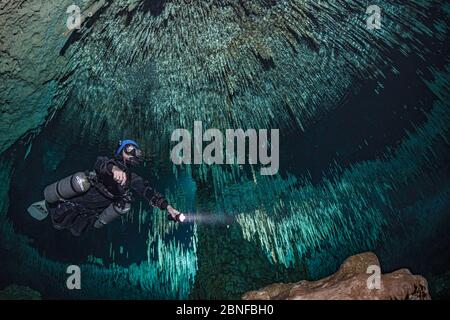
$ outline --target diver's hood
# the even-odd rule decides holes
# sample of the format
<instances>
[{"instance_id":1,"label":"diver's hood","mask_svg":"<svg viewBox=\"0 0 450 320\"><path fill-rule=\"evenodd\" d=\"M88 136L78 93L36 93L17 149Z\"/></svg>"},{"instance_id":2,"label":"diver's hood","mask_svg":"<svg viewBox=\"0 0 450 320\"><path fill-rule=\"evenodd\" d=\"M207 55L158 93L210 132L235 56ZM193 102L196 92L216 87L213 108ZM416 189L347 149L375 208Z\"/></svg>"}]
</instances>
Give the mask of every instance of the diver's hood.
<instances>
[{"instance_id":1,"label":"diver's hood","mask_svg":"<svg viewBox=\"0 0 450 320\"><path fill-rule=\"evenodd\" d=\"M138 146L131 144L127 145L123 148L123 151L129 158L125 160L125 164L130 167L135 167L141 165L143 161L144 156L142 151Z\"/></svg>"}]
</instances>

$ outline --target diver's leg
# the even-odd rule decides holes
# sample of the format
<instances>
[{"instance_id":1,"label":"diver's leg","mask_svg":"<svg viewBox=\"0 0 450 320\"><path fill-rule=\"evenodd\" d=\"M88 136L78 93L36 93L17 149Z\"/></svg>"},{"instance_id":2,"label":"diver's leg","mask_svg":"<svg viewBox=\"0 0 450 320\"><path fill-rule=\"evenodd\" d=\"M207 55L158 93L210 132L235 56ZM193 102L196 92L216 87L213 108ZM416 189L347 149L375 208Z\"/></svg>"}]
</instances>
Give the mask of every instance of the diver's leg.
<instances>
[{"instance_id":1,"label":"diver's leg","mask_svg":"<svg viewBox=\"0 0 450 320\"><path fill-rule=\"evenodd\" d=\"M67 202L60 202L55 204L51 204L47 203L47 207L52 221L52 223L55 229L61 230L70 228L75 218L78 214L73 203Z\"/></svg>"},{"instance_id":2,"label":"diver's leg","mask_svg":"<svg viewBox=\"0 0 450 320\"><path fill-rule=\"evenodd\" d=\"M90 230L97 219L98 218L98 214L94 211L82 208L83 209L80 209L79 213L74 220L71 227L69 229L73 236L80 236Z\"/></svg>"},{"instance_id":3,"label":"diver's leg","mask_svg":"<svg viewBox=\"0 0 450 320\"><path fill-rule=\"evenodd\" d=\"M86 209L79 204L67 201L56 204L47 204L48 210L49 211L54 228L59 229L57 230L67 229L75 236L79 236L87 231L92 224L97 220L97 213L93 211Z\"/></svg>"}]
</instances>

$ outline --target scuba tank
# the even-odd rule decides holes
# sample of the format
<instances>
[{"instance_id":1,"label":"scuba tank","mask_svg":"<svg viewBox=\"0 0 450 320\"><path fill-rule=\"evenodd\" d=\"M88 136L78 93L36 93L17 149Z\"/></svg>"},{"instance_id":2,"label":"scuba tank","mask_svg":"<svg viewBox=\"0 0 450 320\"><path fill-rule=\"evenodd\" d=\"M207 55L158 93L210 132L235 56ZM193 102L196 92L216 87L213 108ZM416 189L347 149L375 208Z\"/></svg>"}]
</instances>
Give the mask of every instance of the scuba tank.
<instances>
[{"instance_id":1,"label":"scuba tank","mask_svg":"<svg viewBox=\"0 0 450 320\"><path fill-rule=\"evenodd\" d=\"M48 186L44 190L45 201L51 204L56 202L65 201L85 193L92 187L96 187L100 193L102 193L105 197L113 199L113 197L104 187L102 188L98 183L95 172L90 172L87 174L83 172L78 172L60 180ZM120 202L111 203L98 217L94 225L95 228L101 228L105 225L108 224L119 217L128 213L131 208L131 195L127 191Z\"/></svg>"},{"instance_id":2,"label":"scuba tank","mask_svg":"<svg viewBox=\"0 0 450 320\"><path fill-rule=\"evenodd\" d=\"M89 178L84 172L77 172L77 173L62 179L48 186L44 190L44 197L47 202L51 204L59 201L63 201L74 197L82 194L88 191L91 186Z\"/></svg>"},{"instance_id":3,"label":"scuba tank","mask_svg":"<svg viewBox=\"0 0 450 320\"><path fill-rule=\"evenodd\" d=\"M131 194L128 190L126 191L122 190L123 192L122 198L120 200L110 204L107 208L103 210L101 214L98 217L93 226L98 229L102 228L105 225L110 223L115 220L121 216L125 215L129 212L131 208L131 204L133 201Z\"/></svg>"},{"instance_id":4,"label":"scuba tank","mask_svg":"<svg viewBox=\"0 0 450 320\"><path fill-rule=\"evenodd\" d=\"M119 217L124 215L128 213L128 212L131 208L131 204L127 202L126 202L122 204L123 205L113 203L108 206L98 217L94 224L94 227L98 229L102 228L104 225L108 224Z\"/></svg>"}]
</instances>

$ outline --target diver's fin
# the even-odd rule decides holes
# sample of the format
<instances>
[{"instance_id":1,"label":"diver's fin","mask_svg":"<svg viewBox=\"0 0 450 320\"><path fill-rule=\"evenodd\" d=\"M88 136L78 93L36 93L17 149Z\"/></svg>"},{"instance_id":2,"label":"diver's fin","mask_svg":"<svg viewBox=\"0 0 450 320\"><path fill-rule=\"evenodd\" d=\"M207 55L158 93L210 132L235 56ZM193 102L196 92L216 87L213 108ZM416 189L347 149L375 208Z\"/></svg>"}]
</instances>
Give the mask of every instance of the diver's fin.
<instances>
[{"instance_id":1,"label":"diver's fin","mask_svg":"<svg viewBox=\"0 0 450 320\"><path fill-rule=\"evenodd\" d=\"M40 221L44 220L47 217L48 213L48 212L45 205L45 200L41 200L43 201L36 202L29 206L27 210L30 215L34 218Z\"/></svg>"}]
</instances>

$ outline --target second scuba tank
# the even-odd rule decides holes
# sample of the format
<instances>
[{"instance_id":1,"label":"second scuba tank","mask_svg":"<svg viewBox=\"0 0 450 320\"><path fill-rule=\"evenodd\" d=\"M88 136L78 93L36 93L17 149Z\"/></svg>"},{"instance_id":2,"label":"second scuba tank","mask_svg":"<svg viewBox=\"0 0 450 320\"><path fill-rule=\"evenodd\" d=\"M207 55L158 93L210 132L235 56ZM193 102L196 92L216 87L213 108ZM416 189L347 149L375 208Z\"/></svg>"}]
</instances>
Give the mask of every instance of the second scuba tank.
<instances>
[{"instance_id":1,"label":"second scuba tank","mask_svg":"<svg viewBox=\"0 0 450 320\"><path fill-rule=\"evenodd\" d=\"M99 215L94 225L95 228L101 228L105 225L108 224L119 217L126 214L131 208L131 204L126 202L123 206L119 206L113 203L112 203Z\"/></svg>"},{"instance_id":2,"label":"second scuba tank","mask_svg":"<svg viewBox=\"0 0 450 320\"><path fill-rule=\"evenodd\" d=\"M62 179L48 186L44 190L44 194L45 200L49 203L53 203L69 199L84 193L90 189L91 185L88 178L84 172L77 172L77 173Z\"/></svg>"}]
</instances>

